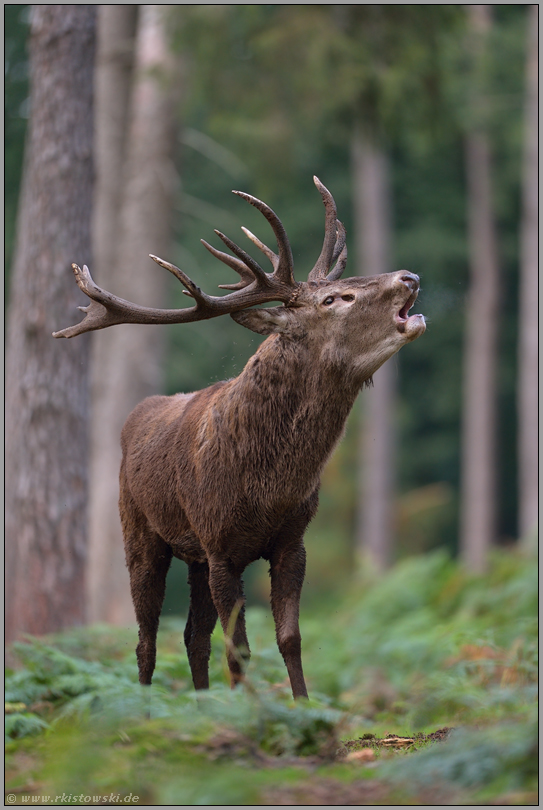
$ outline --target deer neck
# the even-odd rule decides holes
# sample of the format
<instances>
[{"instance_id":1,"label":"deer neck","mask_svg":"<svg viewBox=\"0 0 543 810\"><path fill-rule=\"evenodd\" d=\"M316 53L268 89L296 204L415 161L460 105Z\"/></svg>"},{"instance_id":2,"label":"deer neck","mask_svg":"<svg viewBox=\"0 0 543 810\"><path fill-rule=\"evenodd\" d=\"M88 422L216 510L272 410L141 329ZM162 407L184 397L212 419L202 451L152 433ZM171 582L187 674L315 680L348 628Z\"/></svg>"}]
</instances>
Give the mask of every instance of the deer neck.
<instances>
[{"instance_id":1,"label":"deer neck","mask_svg":"<svg viewBox=\"0 0 543 810\"><path fill-rule=\"evenodd\" d=\"M238 436L249 436L252 444L251 452L256 452L267 473L282 475L287 473L300 476L302 485L305 477L313 478L319 473L343 432L347 417L362 385L353 379L345 365L323 361L322 353L308 342L298 340L295 344L280 336L274 335L267 340L250 360L239 377L227 384L222 392L229 422Z\"/></svg>"}]
</instances>

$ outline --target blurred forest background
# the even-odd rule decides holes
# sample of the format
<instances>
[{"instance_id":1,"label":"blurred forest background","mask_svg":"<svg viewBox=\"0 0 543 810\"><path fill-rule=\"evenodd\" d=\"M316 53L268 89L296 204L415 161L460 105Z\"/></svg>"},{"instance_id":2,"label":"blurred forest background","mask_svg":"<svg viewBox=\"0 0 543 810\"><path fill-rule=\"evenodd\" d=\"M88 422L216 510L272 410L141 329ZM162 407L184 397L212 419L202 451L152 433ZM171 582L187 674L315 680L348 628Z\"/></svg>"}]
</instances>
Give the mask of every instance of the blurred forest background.
<instances>
[{"instance_id":1,"label":"blurred forest background","mask_svg":"<svg viewBox=\"0 0 543 810\"><path fill-rule=\"evenodd\" d=\"M537 805L538 743L537 573L538 80L538 5L5 5L6 520L6 637L9 647L5 698L8 801L58 803L123 801L148 805ZM211 689L196 698L181 640L188 599L184 564L170 568L152 690L139 691L134 650L136 635L117 510L120 429L131 409L147 394L195 390L239 373L260 339L228 318L164 327L124 325L63 341L50 335L76 322L87 299L75 285L70 263L87 264L100 287L145 306L181 307L187 303L179 284L148 258L149 252L176 263L208 293L236 279L199 244L200 237L215 244L214 227L236 240L243 224L268 243L269 227L232 189L247 191L273 207L288 230L298 280L305 279L322 245L324 217L313 174L331 190L347 230L350 276L407 269L420 275L422 288L415 310L426 315L428 331L382 367L354 407L343 439L324 472L319 513L307 531L308 566L301 607L304 664L311 700L293 704L267 601L268 575L259 562L246 571L248 633L253 653L244 687L231 692L225 678L224 640L218 627L212 638Z\"/></svg>"},{"instance_id":2,"label":"blurred forest background","mask_svg":"<svg viewBox=\"0 0 543 810\"><path fill-rule=\"evenodd\" d=\"M260 339L227 318L169 327L124 326L70 341L53 341L50 333L75 322L81 299L70 270L71 261L88 264L97 283L118 295L148 306L184 306L181 289L146 257L153 252L181 266L207 293L232 280L199 243L217 227L235 239L241 224L269 240L259 214L229 193L235 187L265 200L281 217L292 244L298 280L305 279L319 252L323 230L322 204L311 180L314 173L331 189L348 232L349 276L406 269L421 275L422 289L416 308L427 316L427 333L384 366L351 415L345 438L325 470L319 513L307 533L308 571L303 599L306 607L339 590L358 572L382 571L406 557L442 548L476 574L485 572L491 547L510 547L535 535L537 512L537 5L271 5L105 6L5 6L6 300L8 323L7 372L7 603L8 639L26 631L40 634L87 621L133 623L117 513L118 439L127 412L148 393L194 390L239 373ZM54 30L73 38L82 29L74 10L86 9L86 66L62 62ZM185 570L179 562L170 572L164 612L186 613ZM268 574L256 564L247 575L248 603L266 603ZM51 239L64 231L62 205L77 216L82 238ZM75 182L80 180L55 208L55 184ZM54 81L56 69L75 82ZM53 112L52 85L58 96L58 116ZM76 171L85 156L87 175Z\"/></svg>"}]
</instances>

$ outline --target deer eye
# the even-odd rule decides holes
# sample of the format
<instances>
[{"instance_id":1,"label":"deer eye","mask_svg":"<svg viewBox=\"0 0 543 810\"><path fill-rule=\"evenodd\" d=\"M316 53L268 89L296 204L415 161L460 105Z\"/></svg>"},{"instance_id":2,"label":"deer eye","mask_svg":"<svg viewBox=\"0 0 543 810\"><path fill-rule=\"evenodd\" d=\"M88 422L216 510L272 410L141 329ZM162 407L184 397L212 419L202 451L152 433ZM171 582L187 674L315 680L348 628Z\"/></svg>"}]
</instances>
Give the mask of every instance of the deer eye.
<instances>
[{"instance_id":1,"label":"deer eye","mask_svg":"<svg viewBox=\"0 0 543 810\"><path fill-rule=\"evenodd\" d=\"M324 304L322 305L328 306L332 304L334 300L335 300L333 296L328 296L322 303Z\"/></svg>"},{"instance_id":2,"label":"deer eye","mask_svg":"<svg viewBox=\"0 0 543 810\"><path fill-rule=\"evenodd\" d=\"M352 294L346 294L342 296L341 295L343 301L353 301L355 298L356 297Z\"/></svg>"}]
</instances>

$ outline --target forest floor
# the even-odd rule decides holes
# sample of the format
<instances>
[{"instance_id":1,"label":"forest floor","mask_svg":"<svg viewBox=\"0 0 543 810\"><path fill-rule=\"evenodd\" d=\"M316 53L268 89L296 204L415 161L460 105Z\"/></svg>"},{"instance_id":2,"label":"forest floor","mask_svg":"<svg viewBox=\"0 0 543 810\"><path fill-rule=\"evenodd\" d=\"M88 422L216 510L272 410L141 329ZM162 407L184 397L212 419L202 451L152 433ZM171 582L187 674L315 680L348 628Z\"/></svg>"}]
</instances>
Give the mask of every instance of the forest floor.
<instances>
[{"instance_id":1,"label":"forest floor","mask_svg":"<svg viewBox=\"0 0 543 810\"><path fill-rule=\"evenodd\" d=\"M509 552L496 556L490 574L481 578L468 577L440 553L404 562L373 586L352 591L301 618L305 666L311 699L294 703L274 639L270 611L249 607L246 619L253 652L246 685L231 691L227 686L221 633L213 635L210 691L195 695L182 643L182 620L166 619L159 635L157 668L151 689L138 686L134 652L136 628L87 627L13 645L18 664L6 673L6 804L272 805L390 805L538 805L537 662L537 570L531 559Z\"/></svg>"}]
</instances>

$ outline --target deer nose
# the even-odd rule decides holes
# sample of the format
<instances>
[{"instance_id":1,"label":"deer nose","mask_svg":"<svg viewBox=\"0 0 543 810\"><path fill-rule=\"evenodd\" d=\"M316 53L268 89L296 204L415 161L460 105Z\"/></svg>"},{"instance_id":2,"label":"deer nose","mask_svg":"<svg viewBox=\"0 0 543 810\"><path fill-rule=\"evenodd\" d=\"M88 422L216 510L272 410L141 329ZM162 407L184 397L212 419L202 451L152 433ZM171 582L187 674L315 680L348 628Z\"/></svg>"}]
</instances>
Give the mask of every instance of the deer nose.
<instances>
[{"instance_id":1,"label":"deer nose","mask_svg":"<svg viewBox=\"0 0 543 810\"><path fill-rule=\"evenodd\" d=\"M420 280L419 276L415 274L405 270L401 270L398 274L398 280L405 284L412 292L418 290L420 284Z\"/></svg>"}]
</instances>

